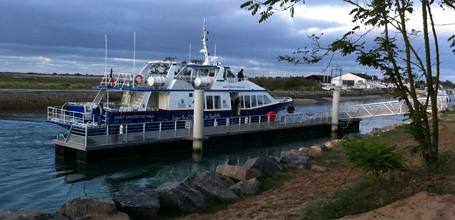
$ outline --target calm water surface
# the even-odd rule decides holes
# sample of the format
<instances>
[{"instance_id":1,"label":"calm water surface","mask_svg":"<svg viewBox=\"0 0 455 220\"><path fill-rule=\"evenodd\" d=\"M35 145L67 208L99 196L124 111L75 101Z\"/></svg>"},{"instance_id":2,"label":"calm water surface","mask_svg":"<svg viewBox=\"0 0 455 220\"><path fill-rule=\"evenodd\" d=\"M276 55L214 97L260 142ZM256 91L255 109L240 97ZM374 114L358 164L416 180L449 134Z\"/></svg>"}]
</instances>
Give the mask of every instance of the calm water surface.
<instances>
[{"instance_id":1,"label":"calm water surface","mask_svg":"<svg viewBox=\"0 0 455 220\"><path fill-rule=\"evenodd\" d=\"M255 142L221 147L205 148L202 154L202 158L193 157L192 152L181 152L99 162L83 163L55 158L54 146L50 142L57 135L66 131L56 125L45 122L46 112L42 111L0 111L0 209L17 209L53 212L68 199L72 198L93 196L103 198L111 198L113 194L130 185L135 185L155 188L164 182L173 181L180 181L193 171L215 170L219 164L242 165L247 160L254 157L271 155L278 156L281 151L289 150L321 143L330 140L331 136L302 136L287 140L278 140L274 143L267 143ZM369 133L373 127L382 127L402 122L404 116L389 116L391 117L365 119L360 124L360 133ZM296 106L296 113L309 112L331 112L331 103L312 105ZM391 99L344 102L340 105L346 105L373 102L386 101Z\"/></svg>"}]
</instances>

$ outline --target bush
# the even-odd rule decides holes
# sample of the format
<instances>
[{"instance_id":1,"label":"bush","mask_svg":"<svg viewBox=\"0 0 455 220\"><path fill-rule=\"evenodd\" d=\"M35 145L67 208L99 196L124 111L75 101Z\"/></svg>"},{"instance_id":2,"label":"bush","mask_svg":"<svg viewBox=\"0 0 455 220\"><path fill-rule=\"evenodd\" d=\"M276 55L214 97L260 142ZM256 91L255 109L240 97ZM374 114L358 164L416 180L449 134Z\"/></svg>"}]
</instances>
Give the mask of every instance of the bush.
<instances>
[{"instance_id":1,"label":"bush","mask_svg":"<svg viewBox=\"0 0 455 220\"><path fill-rule=\"evenodd\" d=\"M346 151L347 160L353 164L354 166L362 169L366 172L371 172L377 174L391 170L395 170L403 167L402 164L405 160L403 156L406 153L403 151L396 151L396 145L390 146L386 143L371 142L367 143L364 139L352 139L341 144L341 145Z\"/></svg>"}]
</instances>

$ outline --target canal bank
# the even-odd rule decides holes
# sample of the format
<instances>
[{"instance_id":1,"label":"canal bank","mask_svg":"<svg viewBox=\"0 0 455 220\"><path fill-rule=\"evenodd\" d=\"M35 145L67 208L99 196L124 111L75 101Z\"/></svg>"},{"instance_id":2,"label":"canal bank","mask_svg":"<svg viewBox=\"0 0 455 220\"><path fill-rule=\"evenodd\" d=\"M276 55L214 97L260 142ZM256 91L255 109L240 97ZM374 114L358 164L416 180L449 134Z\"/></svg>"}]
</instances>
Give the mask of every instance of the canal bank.
<instances>
[{"instance_id":1,"label":"canal bank","mask_svg":"<svg viewBox=\"0 0 455 220\"><path fill-rule=\"evenodd\" d=\"M76 102L84 102L92 101L98 92L98 90L47 90L25 89L0 89L0 109L32 109L45 108L48 106L61 106L69 100ZM317 103L330 101L332 96L332 91L300 91L296 92L292 91L286 92L282 91L276 92L270 92L270 94L275 97L292 97L294 100L294 105L314 104ZM354 100L377 99L383 97L390 97L389 94L381 90L368 90L364 91L345 91L341 92L341 101ZM121 92L110 92L110 97L113 100L121 100Z\"/></svg>"}]
</instances>

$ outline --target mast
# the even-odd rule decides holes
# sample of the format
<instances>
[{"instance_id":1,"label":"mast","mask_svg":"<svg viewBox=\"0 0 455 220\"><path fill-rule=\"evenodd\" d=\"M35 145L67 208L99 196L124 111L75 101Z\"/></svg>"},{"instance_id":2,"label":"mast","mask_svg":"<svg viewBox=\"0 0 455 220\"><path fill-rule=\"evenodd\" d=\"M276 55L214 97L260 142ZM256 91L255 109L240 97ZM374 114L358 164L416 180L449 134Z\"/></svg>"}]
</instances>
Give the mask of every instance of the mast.
<instances>
[{"instance_id":1,"label":"mast","mask_svg":"<svg viewBox=\"0 0 455 220\"><path fill-rule=\"evenodd\" d=\"M206 45L207 40L206 35L208 35L208 32L206 30L205 23L205 19L204 17L203 30L202 39L203 45L203 49L202 49L198 52L204 53L205 60L203 64L204 65L209 65L209 57L207 43Z\"/></svg>"},{"instance_id":2,"label":"mast","mask_svg":"<svg viewBox=\"0 0 455 220\"><path fill-rule=\"evenodd\" d=\"M105 76L107 73L107 34L105 34Z\"/></svg>"},{"instance_id":3,"label":"mast","mask_svg":"<svg viewBox=\"0 0 455 220\"><path fill-rule=\"evenodd\" d=\"M206 42L208 41L207 36L209 33L210 32L206 31L205 24L205 20L204 18L203 31L202 39L203 45L203 49L202 49L198 52L204 53L205 59L203 65L209 65L211 64L210 59L214 65L217 65L216 62L217 57L215 56L209 56L207 43ZM216 54L216 51L215 52Z\"/></svg>"}]
</instances>

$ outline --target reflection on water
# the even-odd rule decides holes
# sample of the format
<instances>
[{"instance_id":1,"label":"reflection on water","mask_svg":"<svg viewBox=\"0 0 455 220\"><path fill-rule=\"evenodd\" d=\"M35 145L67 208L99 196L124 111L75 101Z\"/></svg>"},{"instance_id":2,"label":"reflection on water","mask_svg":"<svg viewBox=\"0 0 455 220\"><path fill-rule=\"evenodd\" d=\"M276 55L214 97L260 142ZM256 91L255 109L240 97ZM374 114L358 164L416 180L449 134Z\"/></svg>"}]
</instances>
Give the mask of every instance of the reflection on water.
<instances>
[{"instance_id":1,"label":"reflection on water","mask_svg":"<svg viewBox=\"0 0 455 220\"><path fill-rule=\"evenodd\" d=\"M215 170L217 166L226 164L235 165L243 165L248 159L263 156L279 156L280 152L301 147L307 147L327 141L333 138L328 134L294 136L287 138L276 138L271 141L264 142L257 140L220 146L204 147L202 154L195 154L191 151L177 152L98 162L84 163L79 163L73 160L65 160L55 157L54 147L51 143L51 139L66 130L49 123L44 123L46 119L46 111L0 111L0 209L17 209L55 212L60 205L70 198L93 196L103 198L111 198L113 194L130 185L136 185L154 188L164 182L173 181L180 181L193 171ZM373 127L382 127L401 122L404 116L391 116L386 118L377 118L365 119L360 122L360 133L368 133ZM318 105L296 106L296 113L315 112L314 113L331 111L331 103L323 103ZM358 104L365 101L355 101L348 104ZM367 102L377 102L378 100L370 100Z\"/></svg>"}]
</instances>

